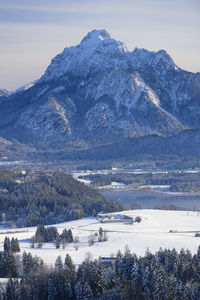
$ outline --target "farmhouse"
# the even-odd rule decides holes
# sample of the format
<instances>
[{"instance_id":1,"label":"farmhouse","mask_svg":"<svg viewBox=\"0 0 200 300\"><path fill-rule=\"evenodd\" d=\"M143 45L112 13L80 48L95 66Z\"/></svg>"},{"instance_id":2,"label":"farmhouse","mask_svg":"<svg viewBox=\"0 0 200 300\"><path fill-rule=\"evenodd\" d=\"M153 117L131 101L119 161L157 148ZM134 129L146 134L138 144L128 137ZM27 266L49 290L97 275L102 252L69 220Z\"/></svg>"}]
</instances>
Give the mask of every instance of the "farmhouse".
<instances>
[{"instance_id":1,"label":"farmhouse","mask_svg":"<svg viewBox=\"0 0 200 300\"><path fill-rule=\"evenodd\" d=\"M117 223L121 222L125 224L133 224L134 220L133 218L126 215L118 214L115 215L111 214L102 214L104 215L99 214L97 217L98 220L102 223Z\"/></svg>"}]
</instances>

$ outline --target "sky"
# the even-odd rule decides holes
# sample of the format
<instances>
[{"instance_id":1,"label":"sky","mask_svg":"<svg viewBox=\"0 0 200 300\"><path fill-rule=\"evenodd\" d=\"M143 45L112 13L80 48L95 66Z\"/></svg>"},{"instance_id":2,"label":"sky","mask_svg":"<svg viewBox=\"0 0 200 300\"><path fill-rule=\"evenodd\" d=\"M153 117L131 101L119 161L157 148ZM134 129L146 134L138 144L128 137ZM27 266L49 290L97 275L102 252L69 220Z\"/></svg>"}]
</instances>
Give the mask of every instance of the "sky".
<instances>
[{"instance_id":1,"label":"sky","mask_svg":"<svg viewBox=\"0 0 200 300\"><path fill-rule=\"evenodd\" d=\"M136 47L156 51L161 49L165 49L179 67L188 71L195 72L200 72L200 0L80 0L0 0L0 88L4 88L9 90L13 90L27 83L35 80L41 77L53 57L59 53L66 47L78 44L87 33L94 29L106 29L113 38L123 41L131 51Z\"/></svg>"}]
</instances>

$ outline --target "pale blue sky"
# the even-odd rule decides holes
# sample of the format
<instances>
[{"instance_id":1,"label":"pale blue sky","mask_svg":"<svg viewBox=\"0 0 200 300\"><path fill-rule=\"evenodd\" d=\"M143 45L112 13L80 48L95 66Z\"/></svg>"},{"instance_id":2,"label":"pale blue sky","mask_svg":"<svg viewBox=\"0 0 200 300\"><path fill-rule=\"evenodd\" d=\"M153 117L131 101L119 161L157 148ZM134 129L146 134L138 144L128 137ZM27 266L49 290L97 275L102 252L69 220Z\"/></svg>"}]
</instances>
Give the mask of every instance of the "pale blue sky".
<instances>
[{"instance_id":1,"label":"pale blue sky","mask_svg":"<svg viewBox=\"0 0 200 300\"><path fill-rule=\"evenodd\" d=\"M27 82L37 79L42 75L53 57L57 54L62 51L64 47L78 44L83 37L91 30L105 28L110 32L111 36L124 42L131 51L136 47L152 50L165 49L171 56L176 64L180 67L189 71L196 72L200 71L200 0L81 0L0 0L0 87L12 90L22 85Z\"/></svg>"}]
</instances>

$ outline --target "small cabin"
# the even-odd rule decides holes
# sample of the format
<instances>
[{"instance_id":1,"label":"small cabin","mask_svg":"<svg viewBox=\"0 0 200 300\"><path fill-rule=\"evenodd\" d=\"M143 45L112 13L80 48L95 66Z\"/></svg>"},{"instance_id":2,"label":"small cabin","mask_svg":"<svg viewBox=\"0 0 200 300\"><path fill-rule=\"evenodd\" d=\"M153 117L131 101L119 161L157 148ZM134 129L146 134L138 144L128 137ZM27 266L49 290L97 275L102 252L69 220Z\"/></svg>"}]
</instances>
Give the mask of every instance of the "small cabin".
<instances>
[{"instance_id":1,"label":"small cabin","mask_svg":"<svg viewBox=\"0 0 200 300\"><path fill-rule=\"evenodd\" d=\"M100 258L102 262L106 267L113 266L115 262L116 258L114 257L100 257Z\"/></svg>"}]
</instances>

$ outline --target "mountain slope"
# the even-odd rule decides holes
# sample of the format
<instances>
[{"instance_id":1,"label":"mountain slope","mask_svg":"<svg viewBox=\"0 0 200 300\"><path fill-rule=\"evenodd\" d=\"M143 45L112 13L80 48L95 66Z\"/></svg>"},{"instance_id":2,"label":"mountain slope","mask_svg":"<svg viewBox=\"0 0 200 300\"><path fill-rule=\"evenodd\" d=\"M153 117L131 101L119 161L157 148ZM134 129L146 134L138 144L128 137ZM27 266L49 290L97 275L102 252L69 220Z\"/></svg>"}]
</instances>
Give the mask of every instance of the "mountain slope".
<instances>
[{"instance_id":1,"label":"mountain slope","mask_svg":"<svg viewBox=\"0 0 200 300\"><path fill-rule=\"evenodd\" d=\"M91 146L99 145L103 143L111 143L128 138L142 137L148 135L156 135L164 137L176 134L186 129L200 128L200 75L187 72L178 68L168 54L163 50L156 52L152 52L139 48L129 53L124 43L111 38L107 30L93 30L83 39L79 45L66 48L54 58L42 77L31 87L8 97L6 101L0 102L0 136L10 139L16 138L23 143L30 143L38 146L45 145L58 148L77 143L87 144Z\"/></svg>"}]
</instances>

